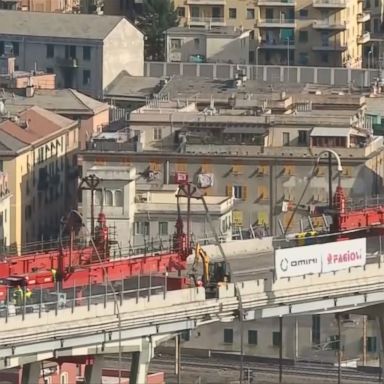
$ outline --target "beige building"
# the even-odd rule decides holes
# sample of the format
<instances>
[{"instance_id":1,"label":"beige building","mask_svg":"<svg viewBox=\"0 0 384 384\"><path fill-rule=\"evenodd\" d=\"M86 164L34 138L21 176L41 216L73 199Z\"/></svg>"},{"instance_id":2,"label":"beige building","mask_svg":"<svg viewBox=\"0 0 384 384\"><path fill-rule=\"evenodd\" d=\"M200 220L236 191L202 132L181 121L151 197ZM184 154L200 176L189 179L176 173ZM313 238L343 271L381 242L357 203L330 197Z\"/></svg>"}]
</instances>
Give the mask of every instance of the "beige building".
<instances>
[{"instance_id":1,"label":"beige building","mask_svg":"<svg viewBox=\"0 0 384 384\"><path fill-rule=\"evenodd\" d=\"M78 123L38 107L31 107L20 113L9 118L3 115L0 125L0 141L1 145L0 162L3 171L8 172L8 186L12 193L10 217L11 217L10 240L11 245L16 246L18 250L27 243L39 240L44 236L57 235L60 219L67 209L73 206L74 191L76 187L76 179L71 177L71 170L76 168L76 162L75 153L78 148Z\"/></svg>"},{"instance_id":2,"label":"beige building","mask_svg":"<svg viewBox=\"0 0 384 384\"><path fill-rule=\"evenodd\" d=\"M326 148L333 148L340 155L344 170L340 182L349 197L359 200L375 196L383 192L383 137L372 135L372 121L365 116L366 104L365 97L358 93L346 94L347 91L317 87L312 89L307 87L294 89L289 93L260 88L260 84L249 80L237 87L237 80L224 81L182 77L174 77L162 91L176 101L154 101L130 114L130 136L125 143L115 142L115 148L91 147L80 156L92 165L100 158L107 166L126 161L137 169L137 175L155 167L159 174L158 180L149 180L141 176L137 182L145 185L174 183L177 174L183 173L192 181L197 181L200 175L211 174L215 175L215 182L204 190L209 195L226 195L235 197L234 211L232 224L236 227L248 228L255 225L267 225L275 235L281 233L280 222L285 229L294 213L291 207L299 206L289 231L298 230L301 217L305 226L312 211L319 212L328 204L329 189L327 164L323 162L309 182L307 176L313 172L314 158ZM332 189L336 188L338 178L333 178ZM332 173L336 175L336 163Z\"/></svg>"},{"instance_id":3,"label":"beige building","mask_svg":"<svg viewBox=\"0 0 384 384\"><path fill-rule=\"evenodd\" d=\"M211 29L199 28L192 28L194 29L179 27L167 29L166 36L166 61L171 62L216 62L249 64L250 36L250 30L246 31L233 27L223 27Z\"/></svg>"},{"instance_id":4,"label":"beige building","mask_svg":"<svg viewBox=\"0 0 384 384\"><path fill-rule=\"evenodd\" d=\"M12 217L11 216L11 193L8 186L8 174L4 172L0 172L0 252L10 246L10 233Z\"/></svg>"},{"instance_id":5,"label":"beige building","mask_svg":"<svg viewBox=\"0 0 384 384\"><path fill-rule=\"evenodd\" d=\"M343 0L298 0L278 1L268 0L243 2L234 0L176 0L175 5L178 9L181 24L189 27L202 26L212 28L226 26L234 26L239 28L250 29L254 31L254 38L250 48L249 62L256 64L285 65L337 66L360 67L362 63L362 46L370 41L370 33L364 33L364 23L369 20L370 15L363 12L363 5L361 1Z\"/></svg>"},{"instance_id":6,"label":"beige building","mask_svg":"<svg viewBox=\"0 0 384 384\"><path fill-rule=\"evenodd\" d=\"M38 12L65 12L70 13L74 11L78 8L78 0L0 0L0 9L16 10Z\"/></svg>"}]
</instances>

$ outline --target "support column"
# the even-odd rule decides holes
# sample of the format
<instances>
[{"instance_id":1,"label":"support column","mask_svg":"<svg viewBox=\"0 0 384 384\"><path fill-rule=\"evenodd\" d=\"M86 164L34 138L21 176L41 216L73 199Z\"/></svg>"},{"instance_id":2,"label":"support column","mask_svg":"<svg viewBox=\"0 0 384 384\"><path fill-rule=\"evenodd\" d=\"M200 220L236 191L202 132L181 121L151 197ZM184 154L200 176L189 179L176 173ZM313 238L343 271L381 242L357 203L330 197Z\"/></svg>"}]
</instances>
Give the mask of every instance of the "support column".
<instances>
[{"instance_id":1,"label":"support column","mask_svg":"<svg viewBox=\"0 0 384 384\"><path fill-rule=\"evenodd\" d=\"M380 375L379 382L382 383L383 377L383 356L384 336L384 318L383 314L381 314L376 316L376 321L378 330L379 348L379 355L380 371Z\"/></svg>"},{"instance_id":2,"label":"support column","mask_svg":"<svg viewBox=\"0 0 384 384\"><path fill-rule=\"evenodd\" d=\"M85 370L85 382L88 383L101 383L102 381L102 372L104 360L104 356L102 355L98 355L94 357L93 364L90 364L86 365Z\"/></svg>"},{"instance_id":3,"label":"support column","mask_svg":"<svg viewBox=\"0 0 384 384\"><path fill-rule=\"evenodd\" d=\"M135 352L132 353L132 358L130 376L130 384L147 384L147 379L148 371L150 362L153 356L153 347L152 342L143 339L141 351Z\"/></svg>"},{"instance_id":4,"label":"support column","mask_svg":"<svg viewBox=\"0 0 384 384\"><path fill-rule=\"evenodd\" d=\"M21 384L35 384L39 382L40 378L41 366L41 362L33 362L35 363L31 363L23 365L22 371L22 375Z\"/></svg>"}]
</instances>

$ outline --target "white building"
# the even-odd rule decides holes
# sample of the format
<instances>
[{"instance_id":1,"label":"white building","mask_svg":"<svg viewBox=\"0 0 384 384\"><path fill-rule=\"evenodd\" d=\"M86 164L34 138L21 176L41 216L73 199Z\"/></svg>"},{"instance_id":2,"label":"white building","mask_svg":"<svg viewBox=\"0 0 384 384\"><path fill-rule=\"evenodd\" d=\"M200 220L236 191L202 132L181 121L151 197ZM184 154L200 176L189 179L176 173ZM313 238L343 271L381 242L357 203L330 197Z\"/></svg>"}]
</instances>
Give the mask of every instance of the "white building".
<instances>
[{"instance_id":1,"label":"white building","mask_svg":"<svg viewBox=\"0 0 384 384\"><path fill-rule=\"evenodd\" d=\"M101 209L107 218L107 223L111 229L111 234L115 233L120 249L131 247L141 247L145 244L159 244L160 242L166 246L172 242L172 237L175 232L175 226L178 215L176 192L179 185L169 184L159 187L151 183L147 187L139 180L148 177L144 175L136 174L136 168L127 166L116 166L92 165L88 168L83 162L84 175L95 175L100 178L99 190L95 192L95 220ZM228 240L232 239L232 230L231 223L234 198L225 196L206 196L206 201L211 218L216 231L223 239ZM203 240L214 236L211 231L203 204L200 200L191 199L190 233L196 239ZM90 190L83 190L81 209L90 229L91 207L91 194ZM184 223L184 232L186 228L187 198L180 198L180 210Z\"/></svg>"},{"instance_id":2,"label":"white building","mask_svg":"<svg viewBox=\"0 0 384 384\"><path fill-rule=\"evenodd\" d=\"M142 76L144 68L144 43L143 34L123 17L90 15L10 11L0 10L0 55L14 55L16 59L16 70L24 70L29 71L35 68L56 74L57 88L74 88L84 93L101 98L104 91L119 74L124 71L133 76Z\"/></svg>"},{"instance_id":3,"label":"white building","mask_svg":"<svg viewBox=\"0 0 384 384\"><path fill-rule=\"evenodd\" d=\"M249 64L249 53L250 35L251 31L246 31L231 27L219 27L206 29L204 28L191 28L175 27L167 30L166 35L166 60L169 62L214 62L244 64Z\"/></svg>"}]
</instances>

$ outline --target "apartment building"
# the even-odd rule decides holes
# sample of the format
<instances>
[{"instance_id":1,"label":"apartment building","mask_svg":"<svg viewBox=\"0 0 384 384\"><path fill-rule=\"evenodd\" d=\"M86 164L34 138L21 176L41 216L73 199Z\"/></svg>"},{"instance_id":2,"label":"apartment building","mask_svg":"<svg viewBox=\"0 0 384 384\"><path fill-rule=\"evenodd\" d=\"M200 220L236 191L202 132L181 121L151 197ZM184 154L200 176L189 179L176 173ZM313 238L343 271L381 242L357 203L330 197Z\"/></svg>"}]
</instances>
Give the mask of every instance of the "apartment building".
<instances>
[{"instance_id":1,"label":"apartment building","mask_svg":"<svg viewBox=\"0 0 384 384\"><path fill-rule=\"evenodd\" d=\"M28 71L36 69L56 74L56 84L58 88L74 88L84 93L102 99L104 91L113 80L124 70L132 76L143 76L143 35L123 17L110 16L100 17L96 15L54 14L35 12L29 13L14 11L0 11L0 55L16 56L16 70L24 70Z\"/></svg>"},{"instance_id":2,"label":"apartment building","mask_svg":"<svg viewBox=\"0 0 384 384\"><path fill-rule=\"evenodd\" d=\"M66 118L38 107L34 106L16 115L2 114L0 126L0 141L1 145L0 160L1 170L8 174L8 187L12 191L10 217L12 218L10 232L10 243L18 249L27 243L47 238L51 235L57 235L61 216L70 208L74 206L73 198L77 185L77 179L73 177L71 172L76 166L76 159L75 154L78 148L78 122Z\"/></svg>"},{"instance_id":3,"label":"apartment building","mask_svg":"<svg viewBox=\"0 0 384 384\"><path fill-rule=\"evenodd\" d=\"M152 163L152 168L138 174L134 166L126 162L114 163L106 162L83 156L80 160L82 167L83 175L96 175L100 180L98 189L95 193L95 212L103 211L107 218L107 223L113 228L111 232L117 234L116 240L119 246L114 252L127 251L129 247L157 246L161 243L164 248L171 246L178 213L176 194L178 184L163 184L159 179L160 175L156 163ZM209 209L214 227L221 235L223 240L229 240L233 237L230 223L232 218L233 198L224 195L220 196L206 196L206 202ZM211 232L204 207L201 201L192 199L190 202L191 206L190 229L195 239L204 239L213 236ZM110 151L117 151L128 147L128 143L117 143L110 140L114 136L122 136L121 132L116 134L102 134L103 138L99 136L88 146L93 150L104 149ZM79 207L90 229L91 225L91 192L83 189L81 203ZM186 221L187 199L183 198L179 202L179 206L182 217Z\"/></svg>"},{"instance_id":4,"label":"apartment building","mask_svg":"<svg viewBox=\"0 0 384 384\"><path fill-rule=\"evenodd\" d=\"M212 29L175 27L171 28L166 31L166 61L171 62L217 62L249 64L250 35L250 31L241 30L234 27L221 27Z\"/></svg>"},{"instance_id":5,"label":"apartment building","mask_svg":"<svg viewBox=\"0 0 384 384\"><path fill-rule=\"evenodd\" d=\"M0 172L0 252L6 249L10 244L10 230L11 226L10 224L12 220L11 213L11 193L8 186L8 174L4 172Z\"/></svg>"},{"instance_id":6,"label":"apartment building","mask_svg":"<svg viewBox=\"0 0 384 384\"><path fill-rule=\"evenodd\" d=\"M66 12L70 13L76 11L78 8L78 1L74 0L0 0L0 9L15 10L29 11L36 12Z\"/></svg>"},{"instance_id":7,"label":"apartment building","mask_svg":"<svg viewBox=\"0 0 384 384\"><path fill-rule=\"evenodd\" d=\"M232 221L233 227L246 228L256 225L267 225L273 234L279 234L282 227L286 229L293 214L293 208L297 206L294 222L289 230L298 230L300 222L306 226L308 217L328 205L329 188L327 164L322 161L313 178L307 179L314 170L314 159L327 148L332 148L339 154L343 167L341 184L350 198L361 200L383 192L383 138L372 135L371 120L365 117L366 99L359 93L348 94L346 90L333 90L326 87L313 89L307 87L291 89L291 94L261 88L257 82L248 81L238 88L229 81L212 80L183 77L169 81L163 92L175 101L156 100L130 114L130 145L120 144L119 150L109 150L101 148L90 148L81 154L82 159L96 163L98 158L109 166L126 161L135 166L138 174L155 167L160 177L156 181L143 179L143 183L174 183L175 177L181 173L190 180L198 183L203 174L214 175L215 182L204 187L206 195L222 195L233 196L235 200ZM336 163L334 163L332 189L334 192L337 184Z\"/></svg>"},{"instance_id":8,"label":"apartment building","mask_svg":"<svg viewBox=\"0 0 384 384\"><path fill-rule=\"evenodd\" d=\"M175 0L180 18L180 23L191 28L204 26L208 28L231 26L253 30L254 38L249 50L249 62L256 64L285 65L334 66L362 67L362 46L370 41L370 34L364 31L364 23L369 20L370 15L363 12L363 5L361 1L343 0L315 0L311 1L287 0L276 1L268 0L244 2L233 0L205 0L201 1L187 0Z\"/></svg>"}]
</instances>

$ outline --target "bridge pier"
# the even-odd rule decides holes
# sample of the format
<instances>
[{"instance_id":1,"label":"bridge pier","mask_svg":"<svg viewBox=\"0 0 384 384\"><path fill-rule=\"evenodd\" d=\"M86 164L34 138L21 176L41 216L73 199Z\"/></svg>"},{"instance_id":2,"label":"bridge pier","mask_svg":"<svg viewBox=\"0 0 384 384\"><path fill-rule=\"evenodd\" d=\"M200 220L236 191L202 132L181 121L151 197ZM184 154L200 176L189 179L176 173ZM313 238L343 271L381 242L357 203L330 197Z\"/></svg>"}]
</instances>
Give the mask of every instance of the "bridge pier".
<instances>
[{"instance_id":1,"label":"bridge pier","mask_svg":"<svg viewBox=\"0 0 384 384\"><path fill-rule=\"evenodd\" d=\"M147 384L147 379L148 371L150 362L153 356L153 347L152 342L144 339L142 339L142 346L141 351L135 352L132 353L132 358L130 374L130 384Z\"/></svg>"},{"instance_id":2,"label":"bridge pier","mask_svg":"<svg viewBox=\"0 0 384 384\"><path fill-rule=\"evenodd\" d=\"M88 364L86 365L84 374L86 383L101 383L102 381L102 371L104 360L104 356L102 355L95 355L92 364Z\"/></svg>"},{"instance_id":3,"label":"bridge pier","mask_svg":"<svg viewBox=\"0 0 384 384\"><path fill-rule=\"evenodd\" d=\"M33 362L35 363L30 363L23 365L22 369L22 373L21 384L35 384L39 382L40 378L41 367L41 363L39 362Z\"/></svg>"}]
</instances>

